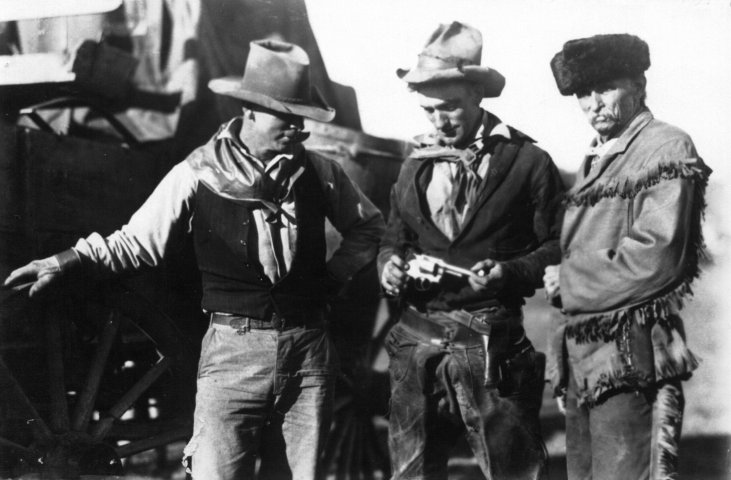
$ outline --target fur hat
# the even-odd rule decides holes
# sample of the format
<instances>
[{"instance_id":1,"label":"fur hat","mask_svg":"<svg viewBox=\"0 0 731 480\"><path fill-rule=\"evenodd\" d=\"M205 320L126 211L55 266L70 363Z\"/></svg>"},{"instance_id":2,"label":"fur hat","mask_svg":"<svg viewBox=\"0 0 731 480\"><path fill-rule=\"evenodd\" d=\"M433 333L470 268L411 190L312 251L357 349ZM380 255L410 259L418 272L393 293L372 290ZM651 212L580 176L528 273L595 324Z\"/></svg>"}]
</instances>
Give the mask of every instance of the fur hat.
<instances>
[{"instance_id":1,"label":"fur hat","mask_svg":"<svg viewBox=\"0 0 731 480\"><path fill-rule=\"evenodd\" d=\"M432 34L418 57L417 65L412 69L397 69L397 76L410 84L415 85L446 80L461 79L468 80L483 86L483 97L495 97L499 96L505 84L505 79L500 73L493 69L481 66L482 44L482 36L480 31L468 25L456 21L449 24L441 24Z\"/></svg>"},{"instance_id":2,"label":"fur hat","mask_svg":"<svg viewBox=\"0 0 731 480\"><path fill-rule=\"evenodd\" d=\"M633 77L642 73L650 67L649 49L647 43L638 37L630 34L605 34L579 39L571 40L565 43L562 50L555 55L551 61L551 68L559 90L562 95L571 95L591 87L599 83L625 77Z\"/></svg>"},{"instance_id":3,"label":"fur hat","mask_svg":"<svg viewBox=\"0 0 731 480\"><path fill-rule=\"evenodd\" d=\"M244 72L243 77L224 77L211 80L208 85L211 90L218 94L230 96L279 112L301 116L324 122L330 122L335 117L335 110L329 107L316 87L310 84L310 64L308 55L302 48L294 44L272 40L258 40L250 42L250 49Z\"/></svg>"}]
</instances>

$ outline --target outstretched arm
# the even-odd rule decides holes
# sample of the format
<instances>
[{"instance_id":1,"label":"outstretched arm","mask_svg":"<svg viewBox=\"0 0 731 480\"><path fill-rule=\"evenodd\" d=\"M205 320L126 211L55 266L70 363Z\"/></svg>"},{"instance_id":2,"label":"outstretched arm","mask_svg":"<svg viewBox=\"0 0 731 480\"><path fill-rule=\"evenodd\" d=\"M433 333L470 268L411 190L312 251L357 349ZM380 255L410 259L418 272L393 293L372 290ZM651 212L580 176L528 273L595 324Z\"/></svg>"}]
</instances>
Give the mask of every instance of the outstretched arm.
<instances>
[{"instance_id":1,"label":"outstretched arm","mask_svg":"<svg viewBox=\"0 0 731 480\"><path fill-rule=\"evenodd\" d=\"M75 247L50 257L33 261L28 264L13 271L3 284L4 287L18 290L30 286L29 295L33 296L58 282L70 270L84 267L97 275L113 274L137 269L145 265L157 265L163 257L172 241L187 228L192 210L192 199L195 192L196 182L192 172L186 163L180 163L166 176L147 200L131 218L128 224L105 238L96 233L78 241Z\"/></svg>"}]
</instances>

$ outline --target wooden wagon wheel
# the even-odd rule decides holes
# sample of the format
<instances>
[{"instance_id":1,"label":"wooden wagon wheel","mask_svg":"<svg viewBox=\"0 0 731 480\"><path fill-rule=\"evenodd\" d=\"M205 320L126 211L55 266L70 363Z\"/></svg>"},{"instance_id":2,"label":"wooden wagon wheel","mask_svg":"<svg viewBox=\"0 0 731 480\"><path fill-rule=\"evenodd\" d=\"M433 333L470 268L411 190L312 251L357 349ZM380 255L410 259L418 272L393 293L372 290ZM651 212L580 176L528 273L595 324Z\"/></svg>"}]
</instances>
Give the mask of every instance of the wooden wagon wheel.
<instances>
[{"instance_id":1,"label":"wooden wagon wheel","mask_svg":"<svg viewBox=\"0 0 731 480\"><path fill-rule=\"evenodd\" d=\"M191 429L188 402L192 406L194 390L186 391L187 378L196 356L170 318L144 298L119 284L104 287L90 303L95 318L69 318L69 301L44 302L41 306L26 302L25 315L37 315L43 335L39 340L45 352L47 370L45 395L26 392L30 382L21 382L28 374L16 365L14 374L6 363L0 358L0 388L8 403L13 405L23 423L0 435L0 448L15 455L13 474L35 472L50 478L73 478L83 474L119 474L123 471L121 459L189 437ZM143 404L140 409L142 421L120 420L130 408L147 398L158 385L167 382L164 391L168 392L172 381L179 389L171 393L188 397L174 400L175 413L163 415L150 415Z\"/></svg>"},{"instance_id":2,"label":"wooden wagon wheel","mask_svg":"<svg viewBox=\"0 0 731 480\"><path fill-rule=\"evenodd\" d=\"M393 322L392 305L380 298L378 284L373 277L375 269L357 279L341 301L334 305L331 316L333 333L341 357L342 373L337 383L334 416L329 440L322 460L326 472L337 480L384 479L390 477L390 462L386 446L386 420L390 393L388 373L385 368L384 353L384 340Z\"/></svg>"}]
</instances>

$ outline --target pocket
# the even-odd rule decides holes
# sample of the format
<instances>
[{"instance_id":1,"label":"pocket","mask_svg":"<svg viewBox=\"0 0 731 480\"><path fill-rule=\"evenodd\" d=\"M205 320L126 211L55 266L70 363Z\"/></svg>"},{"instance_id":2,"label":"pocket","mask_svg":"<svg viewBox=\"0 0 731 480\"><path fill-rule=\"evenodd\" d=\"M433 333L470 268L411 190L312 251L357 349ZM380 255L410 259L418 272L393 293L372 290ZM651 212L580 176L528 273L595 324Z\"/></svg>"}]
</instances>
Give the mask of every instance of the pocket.
<instances>
[{"instance_id":1,"label":"pocket","mask_svg":"<svg viewBox=\"0 0 731 480\"><path fill-rule=\"evenodd\" d=\"M384 348L389 356L389 374L392 382L398 383L402 381L411 366L414 351L416 346L416 342L410 339L395 325L386 337Z\"/></svg>"},{"instance_id":2,"label":"pocket","mask_svg":"<svg viewBox=\"0 0 731 480\"><path fill-rule=\"evenodd\" d=\"M201 341L201 347L196 378L201 378L201 372L205 365L206 365L210 362L209 357L211 338L214 333L215 329L211 326L209 326Z\"/></svg>"},{"instance_id":3,"label":"pocket","mask_svg":"<svg viewBox=\"0 0 731 480\"><path fill-rule=\"evenodd\" d=\"M290 357L287 361L292 363L297 375L336 375L339 371L339 361L336 348L328 332L323 329L313 329L294 334L296 338L294 350L289 353Z\"/></svg>"}]
</instances>

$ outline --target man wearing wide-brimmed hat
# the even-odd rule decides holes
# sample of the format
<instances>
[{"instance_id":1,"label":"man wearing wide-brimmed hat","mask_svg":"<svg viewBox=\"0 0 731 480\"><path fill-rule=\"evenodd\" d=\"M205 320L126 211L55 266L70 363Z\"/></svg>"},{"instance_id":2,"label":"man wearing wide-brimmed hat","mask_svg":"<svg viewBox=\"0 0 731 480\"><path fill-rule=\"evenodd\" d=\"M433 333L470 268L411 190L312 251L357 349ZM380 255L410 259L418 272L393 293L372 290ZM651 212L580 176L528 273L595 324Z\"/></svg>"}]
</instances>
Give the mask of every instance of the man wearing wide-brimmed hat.
<instances>
[{"instance_id":1,"label":"man wearing wide-brimmed hat","mask_svg":"<svg viewBox=\"0 0 731 480\"><path fill-rule=\"evenodd\" d=\"M399 322L391 329L385 344L390 353L391 401L389 442L394 479L447 478L447 463L451 448L464 433L486 478L537 478L544 458L538 420L543 388L543 356L535 351L523 328L522 304L540 285L544 268L560 259L558 244L562 183L557 169L548 154L534 145L534 141L479 106L483 98L499 97L506 80L495 70L481 65L482 37L478 30L462 23L441 24L429 39L413 69L396 71L415 93L434 130L416 140L420 144L404 164L391 194L391 212L378 263L382 287L402 308ZM414 254L425 254L454 268L429 286L413 279L420 267L412 258Z\"/></svg>"},{"instance_id":2,"label":"man wearing wide-brimmed hat","mask_svg":"<svg viewBox=\"0 0 731 480\"><path fill-rule=\"evenodd\" d=\"M547 294L562 311L553 334L552 383L566 410L567 458L569 479L677 479L678 448L684 404L681 380L689 377L699 362L685 344L683 323L678 315L683 299L691 294L690 283L698 276L703 247L700 223L704 206L704 192L710 172L697 153L691 138L684 131L655 119L646 105L646 71L651 64L647 42L630 34L608 34L567 41L550 63L560 94L576 96L580 106L596 133L568 196L561 238L562 258L560 265L547 268L544 280Z\"/></svg>"},{"instance_id":3,"label":"man wearing wide-brimmed hat","mask_svg":"<svg viewBox=\"0 0 731 480\"><path fill-rule=\"evenodd\" d=\"M173 168L125 227L105 238L95 234L79 241L74 248L18 269L4 282L7 287L35 280L30 292L32 296L71 270L116 273L157 265L184 233L192 233L203 289L202 307L211 321L203 341L199 367L193 435L183 454L195 480L253 478L258 457L260 478L321 479L317 464L329 430L336 370L334 352L326 331L324 312L327 300L346 281L374 258L383 229L382 215L334 162L304 149L303 117L329 122L335 114L310 84L309 58L301 48L290 43L264 40L252 42L243 77L212 80L209 85L214 92L241 99L243 114L223 125L210 141ZM344 239L326 264L325 223L327 217Z\"/></svg>"}]
</instances>

